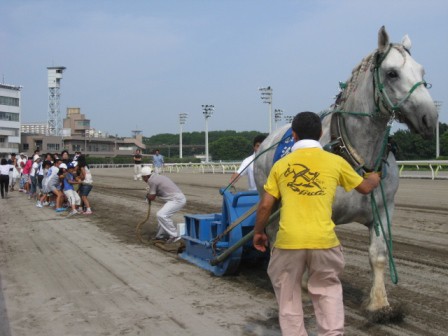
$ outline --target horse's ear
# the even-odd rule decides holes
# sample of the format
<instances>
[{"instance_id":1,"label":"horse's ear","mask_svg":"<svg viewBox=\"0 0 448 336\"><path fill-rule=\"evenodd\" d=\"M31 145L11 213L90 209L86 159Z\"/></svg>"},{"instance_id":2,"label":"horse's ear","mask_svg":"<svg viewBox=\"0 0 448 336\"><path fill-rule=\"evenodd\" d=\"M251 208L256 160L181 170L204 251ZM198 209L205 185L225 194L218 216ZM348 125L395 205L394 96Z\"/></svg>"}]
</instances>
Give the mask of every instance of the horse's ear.
<instances>
[{"instance_id":1,"label":"horse's ear","mask_svg":"<svg viewBox=\"0 0 448 336\"><path fill-rule=\"evenodd\" d=\"M401 42L405 49L409 51L411 49L412 45L411 41L408 35L407 34L403 37L402 42Z\"/></svg>"},{"instance_id":2,"label":"horse's ear","mask_svg":"<svg viewBox=\"0 0 448 336\"><path fill-rule=\"evenodd\" d=\"M385 26L382 26L379 31L378 34L378 50L381 52L385 52L389 46L389 37L386 31Z\"/></svg>"}]
</instances>

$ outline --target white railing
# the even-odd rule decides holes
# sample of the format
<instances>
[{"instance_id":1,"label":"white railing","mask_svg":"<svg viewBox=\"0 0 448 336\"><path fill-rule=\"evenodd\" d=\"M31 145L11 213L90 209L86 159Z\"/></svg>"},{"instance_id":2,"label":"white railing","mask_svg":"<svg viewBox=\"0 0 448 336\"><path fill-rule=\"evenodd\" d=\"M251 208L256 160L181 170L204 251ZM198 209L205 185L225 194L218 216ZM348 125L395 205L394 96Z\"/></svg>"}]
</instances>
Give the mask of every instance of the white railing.
<instances>
[{"instance_id":1,"label":"white railing","mask_svg":"<svg viewBox=\"0 0 448 336\"><path fill-rule=\"evenodd\" d=\"M425 160L420 161L397 161L399 168L399 177L416 178L431 178L432 180L437 179L448 179L448 160ZM405 169L405 167L413 167L413 170Z\"/></svg>"},{"instance_id":2,"label":"white railing","mask_svg":"<svg viewBox=\"0 0 448 336\"><path fill-rule=\"evenodd\" d=\"M405 178L429 178L433 180L436 179L448 179L448 160L423 160L419 161L397 161L399 169L399 176ZM164 171L171 173L197 173L226 174L236 172L241 163L242 162L228 162L224 163L220 162L211 162L209 163L169 163L164 165ZM90 168L129 168L134 166L134 164L91 164ZM142 166L153 166L151 165L145 164Z\"/></svg>"}]
</instances>

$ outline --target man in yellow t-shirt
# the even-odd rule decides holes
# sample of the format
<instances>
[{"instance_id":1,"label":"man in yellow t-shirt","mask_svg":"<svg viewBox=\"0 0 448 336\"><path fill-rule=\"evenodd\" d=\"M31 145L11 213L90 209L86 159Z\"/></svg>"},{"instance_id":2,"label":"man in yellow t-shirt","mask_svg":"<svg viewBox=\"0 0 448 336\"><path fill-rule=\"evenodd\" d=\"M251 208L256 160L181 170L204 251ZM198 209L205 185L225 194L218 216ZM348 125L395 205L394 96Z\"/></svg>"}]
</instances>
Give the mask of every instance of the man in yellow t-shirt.
<instances>
[{"instance_id":1,"label":"man in yellow t-shirt","mask_svg":"<svg viewBox=\"0 0 448 336\"><path fill-rule=\"evenodd\" d=\"M279 318L282 335L307 335L304 325L301 297L301 280L306 267L309 273L308 289L315 311L319 335L343 335L344 327L344 312L342 296L342 288L339 278L344 266L344 260L340 243L334 231L334 224L332 220L332 205L338 185L342 186L347 192L353 189L363 194L369 194L379 183L379 174L373 173L366 178L360 177L344 159L336 155L324 151L318 141L322 134L321 120L317 114L310 112L301 112L292 121L292 130L295 143L291 153L274 164L264 187L265 191L258 207L253 240L254 247L262 252L266 250L268 239L264 231L264 227L277 201L281 202L279 229L271 254L268 271L279 306Z\"/></svg>"}]
</instances>

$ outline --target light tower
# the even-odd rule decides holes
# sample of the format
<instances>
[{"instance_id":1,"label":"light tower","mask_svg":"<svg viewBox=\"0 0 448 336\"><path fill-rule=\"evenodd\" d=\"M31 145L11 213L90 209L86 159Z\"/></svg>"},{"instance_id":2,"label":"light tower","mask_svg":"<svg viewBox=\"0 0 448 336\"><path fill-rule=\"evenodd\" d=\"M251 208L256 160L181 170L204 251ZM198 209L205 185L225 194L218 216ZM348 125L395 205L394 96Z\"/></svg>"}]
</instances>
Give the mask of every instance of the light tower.
<instances>
[{"instance_id":1,"label":"light tower","mask_svg":"<svg viewBox=\"0 0 448 336\"><path fill-rule=\"evenodd\" d=\"M437 121L436 130L436 160L440 155L440 148L439 129L439 123L440 113L441 111L442 101L434 101L438 114L439 117Z\"/></svg>"},{"instance_id":2,"label":"light tower","mask_svg":"<svg viewBox=\"0 0 448 336\"><path fill-rule=\"evenodd\" d=\"M209 163L209 156L208 137L208 117L209 119L212 115L214 110L214 105L202 105L203 113L205 120L205 149L206 151L205 156L206 154L205 162L208 163Z\"/></svg>"},{"instance_id":3,"label":"light tower","mask_svg":"<svg viewBox=\"0 0 448 336\"><path fill-rule=\"evenodd\" d=\"M266 87L258 88L261 94L261 98L263 102L269 104L269 108L268 112L269 118L269 133L272 133L272 95L273 89L270 86Z\"/></svg>"},{"instance_id":4,"label":"light tower","mask_svg":"<svg viewBox=\"0 0 448 336\"><path fill-rule=\"evenodd\" d=\"M284 119L286 122L287 123L292 123L292 121L294 118L294 116L292 115L286 115L285 114Z\"/></svg>"},{"instance_id":5,"label":"light tower","mask_svg":"<svg viewBox=\"0 0 448 336\"><path fill-rule=\"evenodd\" d=\"M131 130L132 134L133 134L133 138L137 138L142 132L142 130L134 129L136 130Z\"/></svg>"},{"instance_id":6,"label":"light tower","mask_svg":"<svg viewBox=\"0 0 448 336\"><path fill-rule=\"evenodd\" d=\"M182 144L182 136L183 128L182 126L184 125L188 115L187 113L179 113L179 123L180 127L179 144L179 158L181 158L183 157Z\"/></svg>"},{"instance_id":7,"label":"light tower","mask_svg":"<svg viewBox=\"0 0 448 336\"><path fill-rule=\"evenodd\" d=\"M62 119L60 113L60 80L61 82L63 71L67 68L60 66L54 67L47 67L48 73L49 102L48 121L48 135L55 135L57 136L61 135L62 125Z\"/></svg>"},{"instance_id":8,"label":"light tower","mask_svg":"<svg viewBox=\"0 0 448 336\"><path fill-rule=\"evenodd\" d=\"M274 111L274 115L275 127L277 130L277 125L282 119L283 114L284 114L282 109L275 109Z\"/></svg>"}]
</instances>

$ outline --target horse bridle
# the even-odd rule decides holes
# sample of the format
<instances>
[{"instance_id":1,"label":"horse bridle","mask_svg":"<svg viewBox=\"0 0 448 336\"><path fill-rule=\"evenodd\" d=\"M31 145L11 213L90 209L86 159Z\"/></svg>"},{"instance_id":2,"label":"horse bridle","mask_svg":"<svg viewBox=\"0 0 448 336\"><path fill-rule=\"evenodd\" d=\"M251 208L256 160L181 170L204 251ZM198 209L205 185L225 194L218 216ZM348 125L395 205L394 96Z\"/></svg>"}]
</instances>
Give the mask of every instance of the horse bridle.
<instances>
[{"instance_id":1,"label":"horse bridle","mask_svg":"<svg viewBox=\"0 0 448 336\"><path fill-rule=\"evenodd\" d=\"M397 104L393 104L386 91L385 86L381 79L380 72L380 68L382 63L386 58L390 51L394 46L394 44L389 44L388 50L382 54L378 50L374 56L373 78L374 98L376 109L375 113L368 113L348 111L344 111L342 107L331 112L336 114L332 117L331 126L331 142L323 147L326 149L345 158L358 172L368 172L381 170L381 162L387 158L388 152L385 150L393 121L400 118L400 109L405 102L420 85L430 88L430 84L423 80L415 83L407 93ZM352 145L346 130L344 114L348 114L361 116L374 117L380 114L381 110L385 110L389 116L389 120L383 141L382 149L375 163L375 167L366 167L365 161Z\"/></svg>"},{"instance_id":2,"label":"horse bridle","mask_svg":"<svg viewBox=\"0 0 448 336\"><path fill-rule=\"evenodd\" d=\"M378 112L380 111L380 107L383 106L389 114L391 116L395 119L395 115L399 114L401 107L405 102L420 85L424 85L426 88L430 88L432 85L423 80L415 83L407 93L397 104L393 104L386 91L384 83L381 80L380 71L379 71L382 63L386 58L391 50L395 45L391 43L389 46L388 50L384 53L377 52L375 55L375 63L373 71L374 100ZM405 48L404 48L408 54L410 52Z\"/></svg>"}]
</instances>

